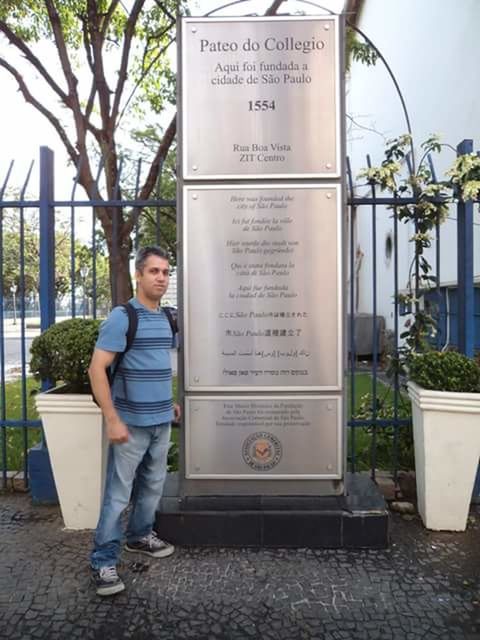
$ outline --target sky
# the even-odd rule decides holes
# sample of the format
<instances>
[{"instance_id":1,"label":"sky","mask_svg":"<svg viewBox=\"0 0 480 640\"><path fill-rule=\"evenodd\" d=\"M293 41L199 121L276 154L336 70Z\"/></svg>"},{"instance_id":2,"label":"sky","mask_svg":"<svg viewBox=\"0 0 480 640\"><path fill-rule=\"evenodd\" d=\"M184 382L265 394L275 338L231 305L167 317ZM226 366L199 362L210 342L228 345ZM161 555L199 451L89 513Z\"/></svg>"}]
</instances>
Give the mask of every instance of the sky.
<instances>
[{"instance_id":1,"label":"sky","mask_svg":"<svg viewBox=\"0 0 480 640\"><path fill-rule=\"evenodd\" d=\"M40 146L45 145L53 149L55 156L56 177L55 192L57 198L69 198L72 190L74 171L68 164L68 160L63 146L51 125L31 106L25 103L23 97L19 92L15 81L6 70L0 69L0 78L2 90L2 99L0 103L0 189L4 182L11 159L15 161L9 184L17 188L23 186L31 162L34 161L34 167L27 192L36 193L38 181L37 169ZM306 0L289 0L282 6L281 13L297 13L302 10L310 14L324 13L312 5L318 4L337 12L341 10L345 0L321 0L317 3ZM248 0L228 7L215 15L243 15L255 12L261 15L271 3L271 0ZM226 4L227 0L192 0L192 15L200 15ZM52 49L48 45L40 47L40 57L56 78L60 79ZM38 95L42 98L42 82L31 83ZM0 39L0 53L12 50ZM172 56L175 56L175 46L172 46Z\"/></svg>"}]
</instances>

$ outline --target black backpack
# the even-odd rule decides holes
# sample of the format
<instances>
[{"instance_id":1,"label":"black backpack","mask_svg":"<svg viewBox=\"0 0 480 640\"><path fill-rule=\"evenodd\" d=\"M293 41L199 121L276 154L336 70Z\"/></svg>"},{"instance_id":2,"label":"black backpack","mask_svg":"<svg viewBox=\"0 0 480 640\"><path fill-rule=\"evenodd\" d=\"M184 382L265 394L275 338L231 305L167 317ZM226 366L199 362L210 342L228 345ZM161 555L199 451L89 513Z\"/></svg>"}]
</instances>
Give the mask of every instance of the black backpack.
<instances>
[{"instance_id":1,"label":"black backpack","mask_svg":"<svg viewBox=\"0 0 480 640\"><path fill-rule=\"evenodd\" d=\"M132 346L138 326L138 316L135 307L130 303L126 303L121 305L126 311L128 319L128 326L126 334L126 346L123 352L117 353L117 354L112 364L107 370L107 376L109 381L110 387L112 386L117 372L122 361L126 353ZM165 307L161 307L167 317L172 333L173 338L172 343L172 347L174 346L175 336L178 332L177 315L176 308L163 306Z\"/></svg>"}]
</instances>

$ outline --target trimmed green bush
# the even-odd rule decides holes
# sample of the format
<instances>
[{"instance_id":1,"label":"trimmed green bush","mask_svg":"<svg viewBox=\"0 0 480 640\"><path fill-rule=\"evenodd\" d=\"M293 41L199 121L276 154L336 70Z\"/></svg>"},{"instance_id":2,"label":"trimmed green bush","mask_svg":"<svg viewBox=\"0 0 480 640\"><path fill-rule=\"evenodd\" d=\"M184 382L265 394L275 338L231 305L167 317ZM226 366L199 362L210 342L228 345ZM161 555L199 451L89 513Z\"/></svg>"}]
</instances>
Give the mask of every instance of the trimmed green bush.
<instances>
[{"instance_id":1,"label":"trimmed green bush","mask_svg":"<svg viewBox=\"0 0 480 640\"><path fill-rule=\"evenodd\" d=\"M89 389L89 383L87 371L97 338L100 324L100 320L73 318L53 325L33 340L31 347L31 354L30 369L36 379L48 379L54 384L61 382L65 383L70 391L76 393L86 393Z\"/></svg>"},{"instance_id":2,"label":"trimmed green bush","mask_svg":"<svg viewBox=\"0 0 480 640\"><path fill-rule=\"evenodd\" d=\"M409 377L412 381L425 389L432 390L452 392L480 393L480 366L472 359L462 354L455 352L444 352L432 351L419 354L414 354L409 358L408 365Z\"/></svg>"}]
</instances>

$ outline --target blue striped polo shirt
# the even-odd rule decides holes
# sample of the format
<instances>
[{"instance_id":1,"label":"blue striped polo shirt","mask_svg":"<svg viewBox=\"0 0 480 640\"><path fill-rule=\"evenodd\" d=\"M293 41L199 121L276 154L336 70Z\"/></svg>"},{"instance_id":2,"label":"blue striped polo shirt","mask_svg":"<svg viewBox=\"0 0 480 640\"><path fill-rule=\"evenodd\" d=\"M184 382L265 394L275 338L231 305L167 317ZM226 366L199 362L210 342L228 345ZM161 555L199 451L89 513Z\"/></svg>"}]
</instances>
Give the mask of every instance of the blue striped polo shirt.
<instances>
[{"instance_id":1,"label":"blue striped polo shirt","mask_svg":"<svg viewBox=\"0 0 480 640\"><path fill-rule=\"evenodd\" d=\"M151 426L169 422L173 419L172 378L170 355L173 339L171 328L167 316L161 309L153 311L143 306L135 297L128 301L137 309L138 325L135 337L131 347L126 353L116 374L112 390L112 396L116 410L123 421L129 426ZM96 347L103 350L113 352L123 352L126 346L126 335L128 327L128 318L126 310L122 307L115 307L105 321L101 324Z\"/></svg>"}]
</instances>

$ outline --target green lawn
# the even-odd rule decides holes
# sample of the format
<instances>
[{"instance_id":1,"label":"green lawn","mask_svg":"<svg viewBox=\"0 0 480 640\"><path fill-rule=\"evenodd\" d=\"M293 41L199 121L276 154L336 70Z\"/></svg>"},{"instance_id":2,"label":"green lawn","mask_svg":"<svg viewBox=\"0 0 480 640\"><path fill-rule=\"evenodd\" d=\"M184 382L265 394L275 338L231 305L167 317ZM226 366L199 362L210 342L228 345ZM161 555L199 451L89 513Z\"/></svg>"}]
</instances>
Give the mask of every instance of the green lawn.
<instances>
[{"instance_id":1,"label":"green lawn","mask_svg":"<svg viewBox=\"0 0 480 640\"><path fill-rule=\"evenodd\" d=\"M23 455L25 439L27 442L27 449L38 443L41 439L41 430L37 428L15 427L7 427L0 430L0 470L3 470L3 458L5 445L7 454L7 469L14 470L23 470ZM34 420L39 418L34 405L34 396L33 392L39 389L40 385L32 378L28 378L26 386L26 416L23 415L23 391L21 381L8 382L5 386L6 399L5 406L5 410L0 404L1 417L10 420L23 420L25 416L29 420Z\"/></svg>"},{"instance_id":2,"label":"green lawn","mask_svg":"<svg viewBox=\"0 0 480 640\"><path fill-rule=\"evenodd\" d=\"M362 427L349 428L347 432L347 454L350 462L352 458L352 448L355 454L355 471L367 470L374 466L378 469L391 470L395 467L402 469L414 469L413 444L412 426L400 426L396 435L393 427L378 427L368 426ZM347 395L348 419L352 418L366 420L373 416L373 378L367 373L357 373L355 377L355 409L352 416L351 408L350 379L347 386ZM392 388L377 380L376 398L377 412L377 419L392 419L394 415L394 393ZM407 419L411 416L410 402L406 394L400 393L398 400L398 418ZM373 446L375 442L376 458L373 459Z\"/></svg>"}]
</instances>

